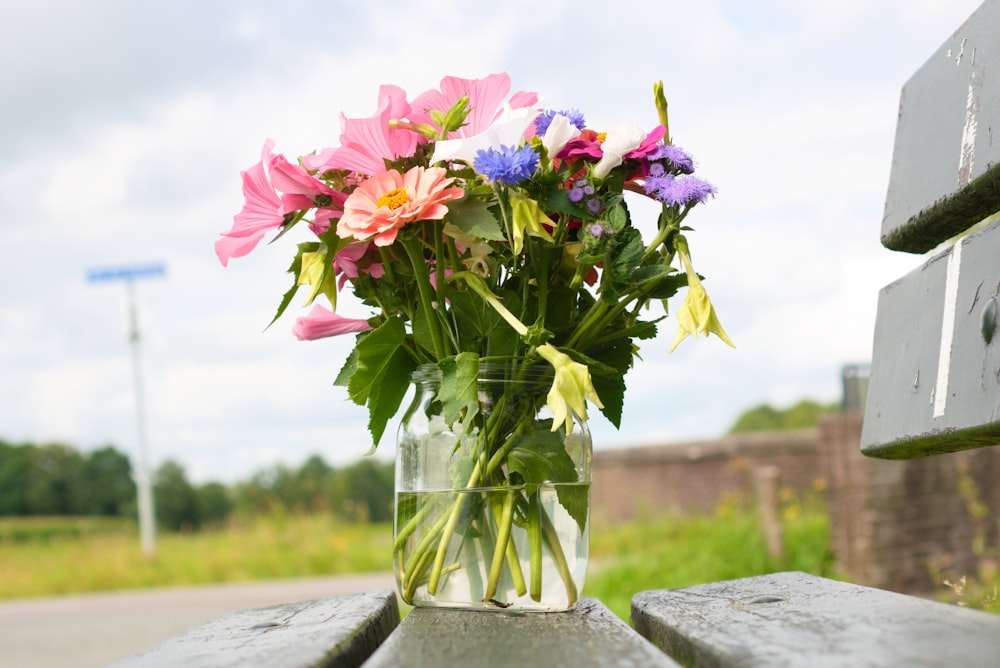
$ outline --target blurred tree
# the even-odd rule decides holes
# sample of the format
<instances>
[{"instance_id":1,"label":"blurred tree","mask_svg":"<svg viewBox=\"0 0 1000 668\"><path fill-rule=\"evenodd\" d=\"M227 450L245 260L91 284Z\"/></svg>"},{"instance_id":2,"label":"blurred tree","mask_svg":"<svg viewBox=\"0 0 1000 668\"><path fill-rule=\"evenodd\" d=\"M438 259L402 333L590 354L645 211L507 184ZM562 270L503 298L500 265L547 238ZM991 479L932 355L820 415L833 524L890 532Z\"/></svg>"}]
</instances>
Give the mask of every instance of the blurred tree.
<instances>
[{"instance_id":1,"label":"blurred tree","mask_svg":"<svg viewBox=\"0 0 1000 668\"><path fill-rule=\"evenodd\" d=\"M130 460L124 454L109 446L91 452L83 461L78 482L73 489L72 514L115 516L130 515L136 506L136 488L132 475Z\"/></svg>"},{"instance_id":2,"label":"blurred tree","mask_svg":"<svg viewBox=\"0 0 1000 668\"><path fill-rule=\"evenodd\" d=\"M26 489L30 475L32 450L34 446L16 446L0 441L0 516L9 515L24 515L29 514Z\"/></svg>"},{"instance_id":3,"label":"blurred tree","mask_svg":"<svg viewBox=\"0 0 1000 668\"><path fill-rule=\"evenodd\" d=\"M24 492L28 515L65 515L74 513L73 500L76 495L76 489L83 483L81 474L83 461L79 453L70 447L62 444L54 443L31 449L30 463Z\"/></svg>"},{"instance_id":4,"label":"blurred tree","mask_svg":"<svg viewBox=\"0 0 1000 668\"><path fill-rule=\"evenodd\" d=\"M337 479L340 496L339 510L350 519L375 522L391 521L393 517L394 499L394 471L392 463L381 462L372 458L364 458L338 472Z\"/></svg>"},{"instance_id":5,"label":"blurred tree","mask_svg":"<svg viewBox=\"0 0 1000 668\"><path fill-rule=\"evenodd\" d=\"M753 431L776 431L816 427L821 417L825 415L836 413L840 411L840 402L821 404L813 400L804 399L786 409L777 409L767 404L761 404L747 410L740 414L730 429L728 433L735 433Z\"/></svg>"},{"instance_id":6,"label":"blurred tree","mask_svg":"<svg viewBox=\"0 0 1000 668\"><path fill-rule=\"evenodd\" d=\"M179 531L197 529L200 525L200 520L197 495L194 488L188 480L182 465L172 460L166 460L155 471L153 488L155 509L158 524L169 530Z\"/></svg>"},{"instance_id":7,"label":"blurred tree","mask_svg":"<svg viewBox=\"0 0 1000 668\"><path fill-rule=\"evenodd\" d=\"M200 526L215 525L223 523L232 513L234 504L230 490L223 484L216 482L211 482L200 486L196 490L198 516Z\"/></svg>"}]
</instances>

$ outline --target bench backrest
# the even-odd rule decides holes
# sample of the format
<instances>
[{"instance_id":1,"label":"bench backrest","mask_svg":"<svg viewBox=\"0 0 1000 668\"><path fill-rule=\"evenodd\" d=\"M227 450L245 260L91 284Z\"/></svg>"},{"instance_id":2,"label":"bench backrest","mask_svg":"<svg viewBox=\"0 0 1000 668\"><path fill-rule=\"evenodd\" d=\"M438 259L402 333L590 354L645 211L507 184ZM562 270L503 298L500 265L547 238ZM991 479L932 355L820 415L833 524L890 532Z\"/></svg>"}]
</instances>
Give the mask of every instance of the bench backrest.
<instances>
[{"instance_id":1,"label":"bench backrest","mask_svg":"<svg viewBox=\"0 0 1000 668\"><path fill-rule=\"evenodd\" d=\"M906 459L1000 443L1000 220L994 221L1000 202L1000 0L987 0L935 53L903 87L881 237L883 245L894 250L921 254L945 246L918 268L881 290L861 446L865 454L882 458Z\"/></svg>"}]
</instances>

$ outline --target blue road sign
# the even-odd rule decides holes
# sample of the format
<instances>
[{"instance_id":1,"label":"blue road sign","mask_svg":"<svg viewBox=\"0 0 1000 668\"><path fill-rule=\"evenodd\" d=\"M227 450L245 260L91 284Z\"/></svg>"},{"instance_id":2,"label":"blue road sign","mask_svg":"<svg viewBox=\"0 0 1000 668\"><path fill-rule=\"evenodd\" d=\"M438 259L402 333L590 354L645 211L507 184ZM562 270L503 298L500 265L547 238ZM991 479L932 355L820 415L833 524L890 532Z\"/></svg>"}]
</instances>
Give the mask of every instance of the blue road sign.
<instances>
[{"instance_id":1,"label":"blue road sign","mask_svg":"<svg viewBox=\"0 0 1000 668\"><path fill-rule=\"evenodd\" d=\"M143 278L150 278L164 275L166 271L165 265L161 263L148 263L137 265L100 268L88 270L87 275L88 282L101 282L121 280L128 281Z\"/></svg>"}]
</instances>

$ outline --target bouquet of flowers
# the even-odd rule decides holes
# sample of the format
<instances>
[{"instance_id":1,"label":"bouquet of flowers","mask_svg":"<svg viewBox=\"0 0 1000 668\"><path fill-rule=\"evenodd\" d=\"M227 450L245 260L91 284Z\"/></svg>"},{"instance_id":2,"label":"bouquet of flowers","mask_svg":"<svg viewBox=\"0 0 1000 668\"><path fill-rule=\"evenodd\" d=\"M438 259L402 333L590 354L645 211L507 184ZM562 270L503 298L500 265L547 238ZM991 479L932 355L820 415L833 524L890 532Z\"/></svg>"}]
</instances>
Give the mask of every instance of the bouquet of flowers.
<instances>
[{"instance_id":1,"label":"bouquet of flowers","mask_svg":"<svg viewBox=\"0 0 1000 668\"><path fill-rule=\"evenodd\" d=\"M455 489L472 489L486 484L518 490L520 496L485 513L494 527L464 532L464 537L489 535L495 562L512 564L508 535L512 526L524 526L545 537L544 522L531 514L531 495L540 484L575 482L576 469L544 438L527 439L524 424L546 405L545 430L556 435L571 433L575 419L586 421L588 402L599 408L612 424L620 426L627 374L638 354L637 341L654 337L670 297L686 289L685 301L673 311L678 326L671 352L684 337L713 333L731 346L691 260L685 221L691 209L715 194L714 186L694 175L693 158L671 142L662 83L653 86L658 123L649 130L628 124L599 131L589 127L580 111L546 109L535 93L510 93L510 78L501 73L474 80L451 77L409 101L403 89L389 85L380 87L377 112L369 118L341 118L340 144L290 161L265 142L260 161L242 174L245 205L215 246L222 264L251 252L268 232L278 237L303 222L312 236L299 244L290 268L292 284L279 303L275 321L301 290L312 309L295 322L294 332L301 340L356 333L356 344L336 380L355 403L368 407L372 442L377 445L389 421L396 415L417 369L432 369L441 387L432 398L469 466L452 466ZM419 586L435 591L447 571L456 518L470 509L463 497L443 502L437 512L397 506L397 552L402 549L424 511L443 519L406 555L396 554L405 598ZM499 363L512 380L542 370L546 386L503 421L475 417L482 398L476 384L485 363ZM660 213L645 239L630 217L628 191L660 202ZM337 314L338 294L348 288L372 312L369 318L350 318ZM557 499L576 520L586 522L586 511L567 493ZM497 575L491 569L483 600L495 601ZM535 559L539 541L528 548Z\"/></svg>"}]
</instances>

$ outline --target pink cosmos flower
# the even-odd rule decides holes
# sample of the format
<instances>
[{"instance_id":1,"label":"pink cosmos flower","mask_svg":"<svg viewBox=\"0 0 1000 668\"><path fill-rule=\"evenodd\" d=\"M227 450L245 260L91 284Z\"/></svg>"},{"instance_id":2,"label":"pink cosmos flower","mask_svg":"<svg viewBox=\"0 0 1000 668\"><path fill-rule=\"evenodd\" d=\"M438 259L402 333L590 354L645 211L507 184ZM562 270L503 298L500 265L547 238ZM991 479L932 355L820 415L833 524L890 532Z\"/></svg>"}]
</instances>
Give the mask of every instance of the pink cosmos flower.
<instances>
[{"instance_id":1,"label":"pink cosmos flower","mask_svg":"<svg viewBox=\"0 0 1000 668\"><path fill-rule=\"evenodd\" d=\"M269 230L280 227L284 219L284 213L280 197L270 182L263 164L270 161L270 152L274 145L273 141L269 139L263 145L260 162L241 172L245 202L241 211L235 215L233 227L215 242L215 251L221 263L226 266L231 258L244 256L251 252Z\"/></svg>"},{"instance_id":2,"label":"pink cosmos flower","mask_svg":"<svg viewBox=\"0 0 1000 668\"><path fill-rule=\"evenodd\" d=\"M316 154L304 158L304 164L310 170L324 171L331 170L347 170L372 175L385 170L385 161L412 155L418 144L426 140L409 129L391 129L388 121L406 117L412 107L406 102L406 92L396 86L384 85L380 87L378 109L372 117L351 119L341 114L342 133L339 147L325 149Z\"/></svg>"},{"instance_id":3,"label":"pink cosmos flower","mask_svg":"<svg viewBox=\"0 0 1000 668\"><path fill-rule=\"evenodd\" d=\"M372 240L376 246L386 246L394 243L399 229L414 221L442 219L448 212L446 203L460 198L465 194L462 187L448 187L455 179L446 177L446 170L442 168L426 168L417 166L402 174L394 169L376 174L353 191L344 204L344 213L337 225L337 234L342 238L353 237L358 240Z\"/></svg>"},{"instance_id":4,"label":"pink cosmos flower","mask_svg":"<svg viewBox=\"0 0 1000 668\"><path fill-rule=\"evenodd\" d=\"M373 328L366 319L359 319L345 318L338 315L329 309L319 304L315 304L308 314L297 319L293 328L293 334L300 340L314 340L348 333L368 331Z\"/></svg>"},{"instance_id":5,"label":"pink cosmos flower","mask_svg":"<svg viewBox=\"0 0 1000 668\"><path fill-rule=\"evenodd\" d=\"M282 212L287 213L320 206L324 207L335 206L342 207L347 195L332 188L310 174L300 165L291 163L282 154L274 154L270 156L269 168L271 182L275 189L282 193Z\"/></svg>"},{"instance_id":6,"label":"pink cosmos flower","mask_svg":"<svg viewBox=\"0 0 1000 668\"><path fill-rule=\"evenodd\" d=\"M445 113L463 96L468 96L470 111L466 121L466 125L456 132L450 133L449 138L470 137L482 133L496 121L501 111L501 106L510 89L511 83L508 73L496 73L480 79L465 79L451 76L441 79L439 90L430 90L422 94L412 101L408 119L415 123L432 123L429 112L435 110ZM537 93L523 92L515 93L509 100L510 107L514 109L534 106L538 101Z\"/></svg>"}]
</instances>

